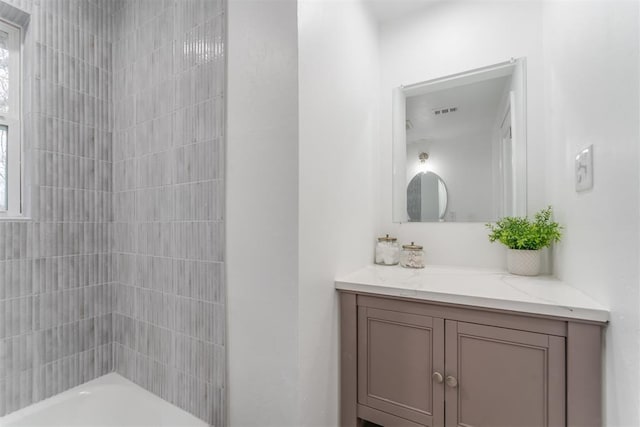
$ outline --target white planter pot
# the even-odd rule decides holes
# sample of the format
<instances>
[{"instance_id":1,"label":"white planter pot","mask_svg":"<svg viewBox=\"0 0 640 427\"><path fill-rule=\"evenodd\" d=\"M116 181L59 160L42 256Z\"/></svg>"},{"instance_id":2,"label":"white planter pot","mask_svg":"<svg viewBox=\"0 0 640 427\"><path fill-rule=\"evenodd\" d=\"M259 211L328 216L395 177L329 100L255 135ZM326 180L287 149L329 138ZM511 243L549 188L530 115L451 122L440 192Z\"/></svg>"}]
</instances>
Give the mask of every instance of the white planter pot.
<instances>
[{"instance_id":1,"label":"white planter pot","mask_svg":"<svg viewBox=\"0 0 640 427\"><path fill-rule=\"evenodd\" d=\"M541 261L541 250L522 250L508 249L507 256L507 270L513 274L527 276L536 276L540 273Z\"/></svg>"}]
</instances>

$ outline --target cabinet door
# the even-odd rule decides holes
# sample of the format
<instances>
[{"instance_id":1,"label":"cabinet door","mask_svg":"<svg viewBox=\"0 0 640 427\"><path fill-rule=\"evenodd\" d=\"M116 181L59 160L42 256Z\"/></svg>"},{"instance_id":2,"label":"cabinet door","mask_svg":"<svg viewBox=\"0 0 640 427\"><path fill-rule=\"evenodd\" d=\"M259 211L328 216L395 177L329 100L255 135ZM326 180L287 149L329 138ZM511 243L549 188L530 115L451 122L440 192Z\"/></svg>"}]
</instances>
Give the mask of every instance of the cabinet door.
<instances>
[{"instance_id":1,"label":"cabinet door","mask_svg":"<svg viewBox=\"0 0 640 427\"><path fill-rule=\"evenodd\" d=\"M526 427L565 426L565 340L561 337L446 320L446 360L445 373L446 427Z\"/></svg>"},{"instance_id":2,"label":"cabinet door","mask_svg":"<svg viewBox=\"0 0 640 427\"><path fill-rule=\"evenodd\" d=\"M442 427L444 423L444 388L432 379L434 372L442 373L444 366L444 320L425 316L378 309L360 306L358 310L358 400L360 404L427 426Z\"/></svg>"}]
</instances>

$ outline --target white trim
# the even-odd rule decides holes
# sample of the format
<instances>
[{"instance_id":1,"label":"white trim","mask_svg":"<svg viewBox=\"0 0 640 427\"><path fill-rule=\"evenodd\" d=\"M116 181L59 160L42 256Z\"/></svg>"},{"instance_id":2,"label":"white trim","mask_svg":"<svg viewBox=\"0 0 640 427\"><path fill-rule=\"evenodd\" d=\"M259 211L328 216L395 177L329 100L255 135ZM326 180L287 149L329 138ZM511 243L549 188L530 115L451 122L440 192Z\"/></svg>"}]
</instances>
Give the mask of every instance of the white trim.
<instances>
[{"instance_id":1,"label":"white trim","mask_svg":"<svg viewBox=\"0 0 640 427\"><path fill-rule=\"evenodd\" d=\"M420 95L451 88L505 76L513 75L513 70L519 60L513 59L512 60L488 66L446 76L421 82L402 86L405 96L410 97Z\"/></svg>"},{"instance_id":2,"label":"white trim","mask_svg":"<svg viewBox=\"0 0 640 427\"><path fill-rule=\"evenodd\" d=\"M519 58L516 66L513 71L511 92L510 92L512 141L515 183L513 188L514 194L514 215L521 216L525 216L528 214L527 153L527 81L526 58Z\"/></svg>"},{"instance_id":3,"label":"white trim","mask_svg":"<svg viewBox=\"0 0 640 427\"><path fill-rule=\"evenodd\" d=\"M21 69L21 29L0 19L0 31L7 32L6 45L10 53L9 62L9 105L6 113L0 113L0 125L7 126L8 130L7 156L8 160L7 169L7 211L0 211L0 219L21 217L23 213L22 206L23 160L22 132L21 119L22 76Z\"/></svg>"},{"instance_id":4,"label":"white trim","mask_svg":"<svg viewBox=\"0 0 640 427\"><path fill-rule=\"evenodd\" d=\"M392 217L394 222L408 222L406 180L407 182L407 168L406 164L407 160L406 129L406 95L402 88L396 88L393 90L392 141L392 183L393 187L392 194Z\"/></svg>"}]
</instances>

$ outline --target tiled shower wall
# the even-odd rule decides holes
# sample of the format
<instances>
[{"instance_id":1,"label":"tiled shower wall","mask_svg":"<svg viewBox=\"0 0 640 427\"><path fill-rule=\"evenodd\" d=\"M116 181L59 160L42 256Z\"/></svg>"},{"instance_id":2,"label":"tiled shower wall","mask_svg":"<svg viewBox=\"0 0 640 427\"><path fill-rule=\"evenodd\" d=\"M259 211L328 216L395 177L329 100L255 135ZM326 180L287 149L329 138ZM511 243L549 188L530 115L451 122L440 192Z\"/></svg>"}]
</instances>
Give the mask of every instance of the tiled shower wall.
<instances>
[{"instance_id":1,"label":"tiled shower wall","mask_svg":"<svg viewBox=\"0 0 640 427\"><path fill-rule=\"evenodd\" d=\"M224 18L221 0L3 0L32 14L25 43L25 144L28 163L26 195L31 220L0 222L0 416L115 369L153 392L215 425L225 424L225 306L223 260L223 159Z\"/></svg>"},{"instance_id":2,"label":"tiled shower wall","mask_svg":"<svg viewBox=\"0 0 640 427\"><path fill-rule=\"evenodd\" d=\"M31 14L24 46L23 120L27 183L25 197L30 220L0 222L0 416L108 372L113 368L112 345L111 232L112 210L111 59L112 3L108 0L3 0Z\"/></svg>"},{"instance_id":3,"label":"tiled shower wall","mask_svg":"<svg viewBox=\"0 0 640 427\"><path fill-rule=\"evenodd\" d=\"M115 365L117 371L160 396L216 426L225 425L225 301L223 275L223 149L224 27L223 4L218 0L124 0L115 14L114 63L114 265L115 293L114 319Z\"/></svg>"}]
</instances>

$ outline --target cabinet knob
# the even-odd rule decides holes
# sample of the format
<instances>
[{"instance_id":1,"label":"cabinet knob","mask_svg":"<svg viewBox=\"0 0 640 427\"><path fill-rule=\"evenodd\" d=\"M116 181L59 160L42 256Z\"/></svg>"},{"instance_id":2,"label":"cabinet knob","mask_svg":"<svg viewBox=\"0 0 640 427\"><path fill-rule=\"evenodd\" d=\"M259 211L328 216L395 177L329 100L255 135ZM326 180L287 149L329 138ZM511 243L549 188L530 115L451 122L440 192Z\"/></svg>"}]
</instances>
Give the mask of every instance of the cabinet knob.
<instances>
[{"instance_id":1,"label":"cabinet knob","mask_svg":"<svg viewBox=\"0 0 640 427\"><path fill-rule=\"evenodd\" d=\"M456 378L452 376L447 376L446 379L446 384L450 387L454 388L458 386L458 382Z\"/></svg>"},{"instance_id":2,"label":"cabinet knob","mask_svg":"<svg viewBox=\"0 0 640 427\"><path fill-rule=\"evenodd\" d=\"M443 383L443 375L437 371L432 374L432 378L435 382L439 384Z\"/></svg>"}]
</instances>

